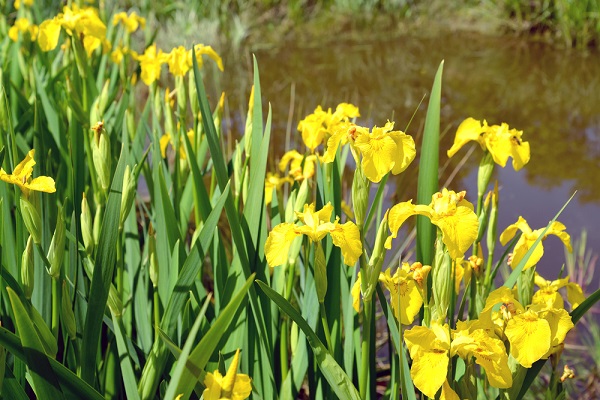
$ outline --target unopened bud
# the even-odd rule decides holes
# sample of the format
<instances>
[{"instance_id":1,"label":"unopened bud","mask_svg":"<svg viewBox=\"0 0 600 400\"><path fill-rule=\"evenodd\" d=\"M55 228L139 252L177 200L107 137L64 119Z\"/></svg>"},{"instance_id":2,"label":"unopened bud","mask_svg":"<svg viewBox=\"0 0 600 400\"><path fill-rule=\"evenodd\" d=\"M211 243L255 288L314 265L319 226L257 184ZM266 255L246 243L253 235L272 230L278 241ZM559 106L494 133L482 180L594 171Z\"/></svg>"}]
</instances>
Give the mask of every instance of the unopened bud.
<instances>
[{"instance_id":1,"label":"unopened bud","mask_svg":"<svg viewBox=\"0 0 600 400\"><path fill-rule=\"evenodd\" d=\"M39 211L39 198L38 192L31 191L27 198L23 195L20 196L20 206L24 224L36 245L41 243L41 234L42 230L41 223L41 219Z\"/></svg>"},{"instance_id":2,"label":"unopened bud","mask_svg":"<svg viewBox=\"0 0 600 400\"><path fill-rule=\"evenodd\" d=\"M50 266L49 274L54 279L58 279L60 275L60 270L64 259L65 249L65 226L62 214L62 208L59 208L55 230L54 234L51 241L47 256Z\"/></svg>"},{"instance_id":3,"label":"unopened bud","mask_svg":"<svg viewBox=\"0 0 600 400\"><path fill-rule=\"evenodd\" d=\"M81 227L82 237L87 254L92 254L95 244L93 232L92 214L86 197L84 192L83 194L81 206Z\"/></svg>"},{"instance_id":4,"label":"unopened bud","mask_svg":"<svg viewBox=\"0 0 600 400\"><path fill-rule=\"evenodd\" d=\"M75 340L77 335L76 321L72 306L70 295L66 285L66 281L64 279L62 283L61 306L61 315L64 326L71 340Z\"/></svg>"},{"instance_id":5,"label":"unopened bud","mask_svg":"<svg viewBox=\"0 0 600 400\"><path fill-rule=\"evenodd\" d=\"M357 225L361 231L362 229L368 206L369 198L369 180L365 177L360 164L359 164L355 170L352 187L352 201Z\"/></svg>"},{"instance_id":6,"label":"unopened bud","mask_svg":"<svg viewBox=\"0 0 600 400\"><path fill-rule=\"evenodd\" d=\"M177 106L180 115L186 115L187 111L187 102L186 87L183 76L177 76L176 79Z\"/></svg>"},{"instance_id":7,"label":"unopened bud","mask_svg":"<svg viewBox=\"0 0 600 400\"><path fill-rule=\"evenodd\" d=\"M158 287L159 271L158 262L156 252L156 241L153 228L151 225L148 234L148 239L149 251L148 249L149 257L149 271L150 279L154 288Z\"/></svg>"},{"instance_id":8,"label":"unopened bud","mask_svg":"<svg viewBox=\"0 0 600 400\"><path fill-rule=\"evenodd\" d=\"M107 304L112 314L118 317L122 316L123 307L122 300L121 300L115 287L111 284L109 291L109 294Z\"/></svg>"},{"instance_id":9,"label":"unopened bud","mask_svg":"<svg viewBox=\"0 0 600 400\"><path fill-rule=\"evenodd\" d=\"M373 249L373 252L366 268L368 270L362 272L365 282L363 293L363 299L369 302L378 284L380 274L387 250L385 247L385 243L389 235L388 218L387 212L379 226Z\"/></svg>"},{"instance_id":10,"label":"unopened bud","mask_svg":"<svg viewBox=\"0 0 600 400\"><path fill-rule=\"evenodd\" d=\"M22 255L21 264L21 280L25 297L30 300L34 287L34 266L33 243L32 236L29 236L27 242L26 247Z\"/></svg>"},{"instance_id":11,"label":"unopened bud","mask_svg":"<svg viewBox=\"0 0 600 400\"><path fill-rule=\"evenodd\" d=\"M222 93L217 106L213 113L213 121L219 135L220 137L221 129L221 125L224 106L225 93L223 91Z\"/></svg>"},{"instance_id":12,"label":"unopened bud","mask_svg":"<svg viewBox=\"0 0 600 400\"><path fill-rule=\"evenodd\" d=\"M192 115L198 115L200 112L199 103L196 88L195 77L193 69L191 69L188 74L188 84L189 82L188 91L190 103L190 107L192 111Z\"/></svg>"},{"instance_id":13,"label":"unopened bud","mask_svg":"<svg viewBox=\"0 0 600 400\"><path fill-rule=\"evenodd\" d=\"M93 226L93 237L94 243L99 243L100 234L102 225L103 213L103 208L101 205L97 205L96 212L94 217Z\"/></svg>"},{"instance_id":14,"label":"unopened bud","mask_svg":"<svg viewBox=\"0 0 600 400\"><path fill-rule=\"evenodd\" d=\"M478 198L482 198L486 190L493 172L495 163L492 156L490 152L486 151L480 163L478 171Z\"/></svg>"},{"instance_id":15,"label":"unopened bud","mask_svg":"<svg viewBox=\"0 0 600 400\"><path fill-rule=\"evenodd\" d=\"M249 157L251 153L252 135L253 118L254 102L254 86L252 86L248 106L248 111L245 126L244 136L246 156Z\"/></svg>"},{"instance_id":16,"label":"unopened bud","mask_svg":"<svg viewBox=\"0 0 600 400\"><path fill-rule=\"evenodd\" d=\"M98 183L104 194L106 194L110 185L111 159L109 139L102 122L98 122L92 129L94 132L94 137L92 141L92 148L93 162L98 178Z\"/></svg>"},{"instance_id":17,"label":"unopened bud","mask_svg":"<svg viewBox=\"0 0 600 400\"><path fill-rule=\"evenodd\" d=\"M446 318L450 302L450 296L453 289L452 284L452 280L448 278L452 269L452 262L453 262L440 237L438 237L436 241L436 252L434 258L434 264L431 271L432 277L432 286L434 305L435 305L432 310L432 320L442 321Z\"/></svg>"},{"instance_id":18,"label":"unopened bud","mask_svg":"<svg viewBox=\"0 0 600 400\"><path fill-rule=\"evenodd\" d=\"M315 280L318 302L323 304L327 290L327 278L326 261L323 249L321 244L317 241L315 248L315 257L314 264L315 276Z\"/></svg>"},{"instance_id":19,"label":"unopened bud","mask_svg":"<svg viewBox=\"0 0 600 400\"><path fill-rule=\"evenodd\" d=\"M90 110L90 126L93 126L96 122L101 120L106 110L108 105L109 95L108 91L110 82L110 80L107 80L104 85L98 97L94 101Z\"/></svg>"},{"instance_id":20,"label":"unopened bud","mask_svg":"<svg viewBox=\"0 0 600 400\"><path fill-rule=\"evenodd\" d=\"M122 229L125 221L130 212L136 193L136 188L137 182L134 174L131 170L130 166L127 164L123 177L122 196L120 212L119 225L119 229Z\"/></svg>"}]
</instances>

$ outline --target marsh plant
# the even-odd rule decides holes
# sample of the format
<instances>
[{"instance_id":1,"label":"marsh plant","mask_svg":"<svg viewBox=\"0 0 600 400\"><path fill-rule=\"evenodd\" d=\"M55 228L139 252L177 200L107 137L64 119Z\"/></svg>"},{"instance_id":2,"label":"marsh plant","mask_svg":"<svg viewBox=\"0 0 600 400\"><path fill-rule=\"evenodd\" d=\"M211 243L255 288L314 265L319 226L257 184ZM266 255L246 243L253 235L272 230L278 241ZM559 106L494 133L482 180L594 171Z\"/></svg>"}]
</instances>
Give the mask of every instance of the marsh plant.
<instances>
[{"instance_id":1,"label":"marsh plant","mask_svg":"<svg viewBox=\"0 0 600 400\"><path fill-rule=\"evenodd\" d=\"M440 156L439 137L443 61L433 81L420 150L409 132L390 120L364 127L359 104L318 105L297 124L301 145L286 152L276 164L271 152L271 109L262 102L258 63L254 59L254 86L250 92L244 133L231 152L224 152L221 125L225 96L209 100L204 86L206 65L224 69L220 55L208 44L160 49L143 16L135 12L73 2L54 12L31 0L3 3L0 56L0 254L1 266L0 389L6 398L122 398L287 399L305 396L312 398L373 399L382 393L388 398L522 398L545 363L551 367L547 396L565 396L563 381L574 374L561 360L566 335L600 296L598 292L586 297L580 285L565 276L548 276L543 258L544 240L553 234L571 251L570 235L555 215L546 227L530 227L523 216L506 228L497 225L501 194L492 172L510 162L516 171L527 167L531 151L524 132L510 126L467 117L457 129L453 146ZM472 141L481 149L477 193L438 186L438 160L453 156ZM418 196L386 207L385 190L389 176L418 173ZM389 372L379 383L376 362L377 306L389 332ZM407 246L406 226L416 219L416 258L397 260L393 253ZM341 183L344 173L353 176L347 191ZM498 284L499 269L512 271ZM148 39L139 47L136 34Z\"/></svg>"}]
</instances>

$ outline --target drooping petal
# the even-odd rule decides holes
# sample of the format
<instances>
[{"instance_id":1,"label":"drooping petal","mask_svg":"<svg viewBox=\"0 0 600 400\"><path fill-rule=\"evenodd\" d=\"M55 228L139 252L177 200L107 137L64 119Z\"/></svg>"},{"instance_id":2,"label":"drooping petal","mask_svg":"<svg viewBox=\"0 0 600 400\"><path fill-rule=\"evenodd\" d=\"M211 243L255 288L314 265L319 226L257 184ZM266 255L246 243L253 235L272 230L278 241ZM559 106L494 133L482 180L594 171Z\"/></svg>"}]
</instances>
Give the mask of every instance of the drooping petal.
<instances>
[{"instance_id":1,"label":"drooping petal","mask_svg":"<svg viewBox=\"0 0 600 400\"><path fill-rule=\"evenodd\" d=\"M409 217L417 214L416 210L416 205L412 204L412 200L407 201L399 203L393 206L390 210L388 216L388 221L389 227L391 234L386 241L385 246L389 250L391 247L391 243L392 239L397 237L398 232L401 226Z\"/></svg>"},{"instance_id":2,"label":"drooping petal","mask_svg":"<svg viewBox=\"0 0 600 400\"><path fill-rule=\"evenodd\" d=\"M454 215L446 215L441 217L433 216L432 223L439 227L442 232L442 240L446 246L452 258L456 259L464 256L464 254L477 238L478 229L479 223L477 217L473 211L467 207L462 207L458 206Z\"/></svg>"},{"instance_id":3,"label":"drooping petal","mask_svg":"<svg viewBox=\"0 0 600 400\"><path fill-rule=\"evenodd\" d=\"M447 379L446 379L442 386L442 390L440 394L440 400L460 400L460 398L458 395L450 386Z\"/></svg>"},{"instance_id":4,"label":"drooping petal","mask_svg":"<svg viewBox=\"0 0 600 400\"><path fill-rule=\"evenodd\" d=\"M265 255L270 268L284 264L287 260L290 247L293 241L298 235L296 232L296 226L291 223L283 223L278 225L270 232L265 244Z\"/></svg>"},{"instance_id":5,"label":"drooping petal","mask_svg":"<svg viewBox=\"0 0 600 400\"><path fill-rule=\"evenodd\" d=\"M473 118L469 117L462 122L459 126L456 133L453 145L447 152L448 157L451 157L467 143L470 141L478 141L481 145L480 136L483 132L483 128L480 121L476 120Z\"/></svg>"},{"instance_id":6,"label":"drooping petal","mask_svg":"<svg viewBox=\"0 0 600 400\"><path fill-rule=\"evenodd\" d=\"M526 312L512 317L508 322L505 330L505 334L510 343L510 353L519 363L526 368L530 368L534 362L542 358L548 351L551 345L551 330L548 321L539 317L532 309Z\"/></svg>"},{"instance_id":7,"label":"drooping petal","mask_svg":"<svg viewBox=\"0 0 600 400\"><path fill-rule=\"evenodd\" d=\"M390 137L395 141L397 150L397 154L395 157L395 164L392 170L392 174L397 175L404 171L416 157L416 149L414 140L411 136L404 133L400 131L394 131L390 133Z\"/></svg>"},{"instance_id":8,"label":"drooping petal","mask_svg":"<svg viewBox=\"0 0 600 400\"><path fill-rule=\"evenodd\" d=\"M39 177L35 178L28 183L24 184L25 187L30 190L39 191L48 193L52 193L56 192L55 183L54 179L50 177L44 176Z\"/></svg>"},{"instance_id":9,"label":"drooping petal","mask_svg":"<svg viewBox=\"0 0 600 400\"><path fill-rule=\"evenodd\" d=\"M56 48L60 34L61 29L61 25L56 17L50 20L46 20L41 23L39 27L38 36L37 40L41 50L45 52L50 51Z\"/></svg>"},{"instance_id":10,"label":"drooping petal","mask_svg":"<svg viewBox=\"0 0 600 400\"><path fill-rule=\"evenodd\" d=\"M585 299L585 296L581 287L577 283L571 282L566 285L567 289L567 298L572 307L573 310L579 306Z\"/></svg>"},{"instance_id":11,"label":"drooping petal","mask_svg":"<svg viewBox=\"0 0 600 400\"><path fill-rule=\"evenodd\" d=\"M357 226L352 222L350 221L343 224L336 223L334 229L330 231L333 243L335 245L341 249L345 264L349 266L355 265L362 253L362 244L360 238L360 232Z\"/></svg>"},{"instance_id":12,"label":"drooping petal","mask_svg":"<svg viewBox=\"0 0 600 400\"><path fill-rule=\"evenodd\" d=\"M374 137L373 135L365 134L360 134L355 141L355 146L362 154L362 160L361 165L365 176L371 181L376 183L380 181L387 173L391 171L395 164L398 151L395 141L389 136Z\"/></svg>"},{"instance_id":13,"label":"drooping petal","mask_svg":"<svg viewBox=\"0 0 600 400\"><path fill-rule=\"evenodd\" d=\"M409 330L405 331L404 338L413 362L411 368L411 376L416 387L424 393L427 397L433 398L445 381L448 370L449 358L448 354L449 346L449 341L440 340L434 331L422 326L415 326Z\"/></svg>"},{"instance_id":14,"label":"drooping petal","mask_svg":"<svg viewBox=\"0 0 600 400\"><path fill-rule=\"evenodd\" d=\"M500 237L500 241L503 246L507 244L515 235L518 230L520 230L524 233L531 233L532 231L527 222L522 216L519 216L518 221L515 223L509 226L501 233Z\"/></svg>"}]
</instances>

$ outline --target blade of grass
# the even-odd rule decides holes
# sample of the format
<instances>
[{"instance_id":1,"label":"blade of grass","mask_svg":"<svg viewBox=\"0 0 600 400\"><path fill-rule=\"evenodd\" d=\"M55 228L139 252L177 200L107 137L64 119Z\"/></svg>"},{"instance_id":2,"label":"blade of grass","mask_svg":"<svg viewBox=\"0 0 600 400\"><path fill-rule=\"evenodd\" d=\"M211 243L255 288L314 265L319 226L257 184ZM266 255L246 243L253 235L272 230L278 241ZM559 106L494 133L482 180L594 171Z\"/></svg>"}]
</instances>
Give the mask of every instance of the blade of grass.
<instances>
[{"instance_id":1,"label":"blade of grass","mask_svg":"<svg viewBox=\"0 0 600 400\"><path fill-rule=\"evenodd\" d=\"M97 352L100 339L102 322L105 312L110 285L113 279L113 274L116 263L116 248L120 211L122 185L127 155L126 149L123 149L113 178L99 240L97 254L95 262L87 311L83 333L81 352L81 378L93 386L95 382Z\"/></svg>"},{"instance_id":2,"label":"blade of grass","mask_svg":"<svg viewBox=\"0 0 600 400\"><path fill-rule=\"evenodd\" d=\"M439 144L440 124L440 109L442 77L444 62L443 60L439 66L433 84L426 116L419 166L417 197L417 204L430 204L432 195L438 191ZM417 255L417 261L430 266L433 259L433 253L435 237L435 228L427 217L421 216L417 216L417 237L416 241Z\"/></svg>"},{"instance_id":3,"label":"blade of grass","mask_svg":"<svg viewBox=\"0 0 600 400\"><path fill-rule=\"evenodd\" d=\"M280 309L294 321L306 335L307 339L313 350L318 365L323 375L337 396L342 399L353 399L360 400L360 396L349 377L335 360L306 321L296 309L284 298L264 283L260 281L255 281L268 297L278 305Z\"/></svg>"},{"instance_id":4,"label":"blade of grass","mask_svg":"<svg viewBox=\"0 0 600 400\"><path fill-rule=\"evenodd\" d=\"M174 399L177 394L182 392L178 390L184 376L185 368L193 345L199 330L200 324L205 317L206 311L211 299L211 292L207 296L203 306L194 323L189 333L184 346L178 358L178 361L164 396L163 398L169 400Z\"/></svg>"}]
</instances>

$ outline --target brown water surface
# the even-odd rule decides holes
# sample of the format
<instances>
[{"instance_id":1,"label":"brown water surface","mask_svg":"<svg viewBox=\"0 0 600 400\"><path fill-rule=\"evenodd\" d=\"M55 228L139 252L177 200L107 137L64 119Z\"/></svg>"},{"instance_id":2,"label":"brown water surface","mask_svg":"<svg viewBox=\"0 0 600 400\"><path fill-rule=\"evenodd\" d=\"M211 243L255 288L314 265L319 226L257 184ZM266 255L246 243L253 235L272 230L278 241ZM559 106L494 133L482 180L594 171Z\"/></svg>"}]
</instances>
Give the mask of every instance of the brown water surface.
<instances>
[{"instance_id":1,"label":"brown water surface","mask_svg":"<svg viewBox=\"0 0 600 400\"><path fill-rule=\"evenodd\" d=\"M421 134L428 98L420 105L422 97L429 93L440 60L445 60L442 93L441 128L445 135L440 146L441 186L472 146L467 146L449 161L445 153L451 145L456 127L465 118L485 119L491 124L507 122L510 126L524 131L524 139L531 143L531 162L522 170L516 173L509 164L505 169L497 168L495 174L500 186L499 230L503 229L522 215L534 229L544 227L576 189L578 194L558 220L566 224L569 234L578 237L582 229L588 230L588 246L599 253L600 246L600 54L561 50L546 45L510 38L499 38L454 33L432 37L406 37L360 43L337 43L330 45L287 43L264 50L254 49L260 70L262 93L265 106L270 102L273 112L272 139L274 143L273 169L278 156L284 152L286 132L291 126L291 147L303 149L296 126L299 119L312 112L317 105L334 108L339 102L352 102L360 108L359 125L382 126L388 118L394 120L397 128L404 129L415 111L416 115L406 132L416 137ZM251 50L225 52L225 69L219 86L227 93L228 111L225 126L233 137L239 137L243 128L252 76ZM456 190L467 190L467 199L476 202L476 176L481 150L475 147L472 155L459 170L449 188ZM391 204L415 197L417 162L398 178L390 181L395 193L387 193ZM563 247L557 238L551 237L545 242L546 255L539 264L539 271L554 279L564 261Z\"/></svg>"}]
</instances>

